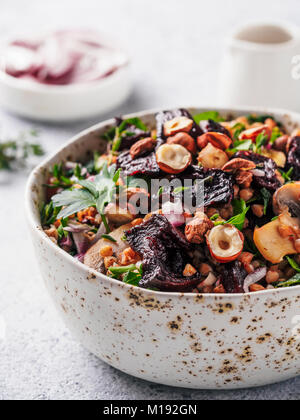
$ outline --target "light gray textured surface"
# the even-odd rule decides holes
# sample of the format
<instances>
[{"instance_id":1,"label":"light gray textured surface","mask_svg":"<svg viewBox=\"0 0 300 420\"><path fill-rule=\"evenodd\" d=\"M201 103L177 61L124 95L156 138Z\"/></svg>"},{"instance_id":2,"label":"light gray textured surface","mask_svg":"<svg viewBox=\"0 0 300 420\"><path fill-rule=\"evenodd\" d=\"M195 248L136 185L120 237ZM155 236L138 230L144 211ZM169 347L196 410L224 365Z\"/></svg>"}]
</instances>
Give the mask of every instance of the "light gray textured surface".
<instances>
[{"instance_id":1,"label":"light gray textured surface","mask_svg":"<svg viewBox=\"0 0 300 420\"><path fill-rule=\"evenodd\" d=\"M234 25L248 19L263 18L268 19L273 18L288 19L300 25L299 0L273 1L253 0L249 2L234 0L219 1L189 0L101 0L54 0L50 2L14 0L1 0L0 36L13 32L58 27L90 27L114 33L119 37L134 59L133 71L135 83L133 95L116 114L154 107L193 104L214 104L217 90L217 76L224 37ZM6 322L6 335L4 340L0 340L0 399L175 399L300 399L300 377L284 383L257 389L223 392L183 390L160 386L132 378L113 369L90 354L74 341L53 308L40 279L37 264L34 258L25 220L23 195L26 178L26 173L7 178L0 177L0 230L1 234L0 273L0 314ZM37 124L19 119L0 111L0 137L17 134L34 126L41 129L40 139L49 153L69 137L93 122L86 122L61 126Z\"/></svg>"}]
</instances>

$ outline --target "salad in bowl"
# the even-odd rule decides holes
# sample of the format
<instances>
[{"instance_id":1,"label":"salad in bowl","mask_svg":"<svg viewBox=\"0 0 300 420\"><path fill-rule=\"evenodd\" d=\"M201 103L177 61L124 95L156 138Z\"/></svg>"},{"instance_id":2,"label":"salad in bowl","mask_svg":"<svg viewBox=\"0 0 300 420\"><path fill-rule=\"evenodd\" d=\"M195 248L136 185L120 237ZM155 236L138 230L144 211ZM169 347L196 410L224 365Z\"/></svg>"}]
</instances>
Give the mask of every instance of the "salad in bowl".
<instances>
[{"instance_id":1,"label":"salad in bowl","mask_svg":"<svg viewBox=\"0 0 300 420\"><path fill-rule=\"evenodd\" d=\"M271 115L248 114L237 116L210 111L193 114L185 108L156 112L156 127L148 125L138 117L118 118L101 136L106 142L106 151L94 148L92 157L83 161L64 160L53 165L45 185L46 199L41 208L41 219L44 232L59 247L90 268L118 281L153 291L207 293L219 294L256 292L300 285L300 129L294 128L292 133Z\"/></svg>"}]
</instances>

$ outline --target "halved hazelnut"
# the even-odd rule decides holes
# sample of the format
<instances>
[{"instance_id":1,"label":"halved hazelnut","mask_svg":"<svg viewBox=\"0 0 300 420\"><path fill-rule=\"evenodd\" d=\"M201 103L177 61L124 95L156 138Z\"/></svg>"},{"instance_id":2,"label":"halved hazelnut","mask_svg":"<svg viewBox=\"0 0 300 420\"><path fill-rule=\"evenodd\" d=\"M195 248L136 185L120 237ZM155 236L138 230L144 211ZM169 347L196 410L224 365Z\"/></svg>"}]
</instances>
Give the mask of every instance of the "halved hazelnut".
<instances>
[{"instance_id":1,"label":"halved hazelnut","mask_svg":"<svg viewBox=\"0 0 300 420\"><path fill-rule=\"evenodd\" d=\"M210 143L215 147L220 149L225 150L231 145L232 141L228 136L222 133L216 132L208 132L198 137L197 140L198 147L200 147L205 144Z\"/></svg>"},{"instance_id":2,"label":"halved hazelnut","mask_svg":"<svg viewBox=\"0 0 300 420\"><path fill-rule=\"evenodd\" d=\"M156 154L156 158L158 165L160 169L167 173L173 174L177 174L182 172L190 165L192 161L192 157L189 151L184 147L178 144L163 144L157 149Z\"/></svg>"},{"instance_id":3,"label":"halved hazelnut","mask_svg":"<svg viewBox=\"0 0 300 420\"><path fill-rule=\"evenodd\" d=\"M213 146L211 143L208 143L206 147L199 153L198 158L199 163L205 168L214 169L221 169L228 161L228 157L226 153L222 150Z\"/></svg>"},{"instance_id":4,"label":"halved hazelnut","mask_svg":"<svg viewBox=\"0 0 300 420\"><path fill-rule=\"evenodd\" d=\"M192 128L194 123L193 120L183 116L180 116L164 123L164 135L167 137L175 135L176 133L183 132L189 133L190 132Z\"/></svg>"},{"instance_id":5,"label":"halved hazelnut","mask_svg":"<svg viewBox=\"0 0 300 420\"><path fill-rule=\"evenodd\" d=\"M259 134L264 133L268 136L269 140L271 137L272 132L268 125L262 125L262 126L251 128L242 132L239 137L240 140L247 140L251 139L254 143Z\"/></svg>"},{"instance_id":6,"label":"halved hazelnut","mask_svg":"<svg viewBox=\"0 0 300 420\"><path fill-rule=\"evenodd\" d=\"M235 227L227 224L228 225L219 225L214 227L207 235L206 240L211 254L213 258L222 263L226 263L237 259L243 250L244 242L244 237L242 233Z\"/></svg>"},{"instance_id":7,"label":"halved hazelnut","mask_svg":"<svg viewBox=\"0 0 300 420\"><path fill-rule=\"evenodd\" d=\"M167 140L167 144L179 144L186 148L187 150L193 154L196 154L196 144L194 138L189 135L189 134L182 132L180 132L175 135L168 138Z\"/></svg>"}]
</instances>

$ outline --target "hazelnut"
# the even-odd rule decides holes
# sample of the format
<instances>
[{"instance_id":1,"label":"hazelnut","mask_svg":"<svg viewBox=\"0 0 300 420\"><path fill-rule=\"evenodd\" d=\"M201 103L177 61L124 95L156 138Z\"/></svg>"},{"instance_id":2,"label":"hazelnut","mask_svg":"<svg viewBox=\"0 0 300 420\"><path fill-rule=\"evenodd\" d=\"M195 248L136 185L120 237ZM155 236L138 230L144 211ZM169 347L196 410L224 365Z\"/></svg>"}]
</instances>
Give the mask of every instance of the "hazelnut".
<instances>
[{"instance_id":1,"label":"hazelnut","mask_svg":"<svg viewBox=\"0 0 300 420\"><path fill-rule=\"evenodd\" d=\"M287 145L289 138L289 136L287 135L283 135L275 140L274 144L274 148L279 151L285 152L286 150Z\"/></svg>"},{"instance_id":2,"label":"hazelnut","mask_svg":"<svg viewBox=\"0 0 300 420\"><path fill-rule=\"evenodd\" d=\"M189 134L182 132L180 132L175 135L168 138L167 140L167 144L179 144L186 148L190 153L195 154L196 154L196 147L195 140Z\"/></svg>"},{"instance_id":3,"label":"hazelnut","mask_svg":"<svg viewBox=\"0 0 300 420\"><path fill-rule=\"evenodd\" d=\"M276 122L271 118L268 118L264 121L265 125L266 125L272 130L277 126Z\"/></svg>"},{"instance_id":4,"label":"hazelnut","mask_svg":"<svg viewBox=\"0 0 300 420\"><path fill-rule=\"evenodd\" d=\"M208 132L202 135L203 136L198 137L197 142L199 147L206 143L210 143L215 147L220 149L225 150L231 145L232 141L228 136L222 133L216 132Z\"/></svg>"},{"instance_id":5,"label":"hazelnut","mask_svg":"<svg viewBox=\"0 0 300 420\"><path fill-rule=\"evenodd\" d=\"M158 165L160 169L167 173L173 174L177 174L182 172L190 165L192 161L192 157L189 151L184 147L178 144L163 144L157 149L156 154L156 158Z\"/></svg>"},{"instance_id":6,"label":"hazelnut","mask_svg":"<svg viewBox=\"0 0 300 420\"><path fill-rule=\"evenodd\" d=\"M259 218L263 217L264 213L264 206L260 204L255 204L251 206L251 207L253 214Z\"/></svg>"},{"instance_id":7,"label":"hazelnut","mask_svg":"<svg viewBox=\"0 0 300 420\"><path fill-rule=\"evenodd\" d=\"M242 233L235 227L227 224L228 225L220 225L216 226L206 235L206 239L211 255L215 259L219 262L224 263L232 261L238 258L241 253L242 253L244 244L244 237Z\"/></svg>"},{"instance_id":8,"label":"hazelnut","mask_svg":"<svg viewBox=\"0 0 300 420\"><path fill-rule=\"evenodd\" d=\"M189 133L193 127L194 121L188 118L183 116L180 116L164 123L164 135L167 137L175 135L176 133L183 132Z\"/></svg>"},{"instance_id":9,"label":"hazelnut","mask_svg":"<svg viewBox=\"0 0 300 420\"><path fill-rule=\"evenodd\" d=\"M208 143L206 147L199 153L198 158L199 163L201 163L204 168L215 169L221 169L228 161L228 157L226 153L220 149L215 147L210 143Z\"/></svg>"},{"instance_id":10,"label":"hazelnut","mask_svg":"<svg viewBox=\"0 0 300 420\"><path fill-rule=\"evenodd\" d=\"M253 179L253 173L248 171L247 171L242 170L238 171L235 177L237 184L241 186L242 188L246 188L246 189L250 187Z\"/></svg>"},{"instance_id":11,"label":"hazelnut","mask_svg":"<svg viewBox=\"0 0 300 420\"><path fill-rule=\"evenodd\" d=\"M208 139L202 135L197 137L197 145L200 150L204 149L207 145L208 143Z\"/></svg>"},{"instance_id":12,"label":"hazelnut","mask_svg":"<svg viewBox=\"0 0 300 420\"><path fill-rule=\"evenodd\" d=\"M150 137L147 138L143 139L142 139L133 144L130 149L130 154L132 159L134 159L144 154L145 153L153 150L155 146L156 142L156 140L155 140Z\"/></svg>"},{"instance_id":13,"label":"hazelnut","mask_svg":"<svg viewBox=\"0 0 300 420\"><path fill-rule=\"evenodd\" d=\"M270 284L278 281L280 276L278 271L269 270L267 273L266 278L267 283Z\"/></svg>"},{"instance_id":14,"label":"hazelnut","mask_svg":"<svg viewBox=\"0 0 300 420\"><path fill-rule=\"evenodd\" d=\"M192 220L186 225L185 230L185 235L187 240L191 243L200 244L204 242L205 238L205 234L206 234L208 230L212 229L214 225L212 221L203 213L202 212L198 212Z\"/></svg>"},{"instance_id":15,"label":"hazelnut","mask_svg":"<svg viewBox=\"0 0 300 420\"><path fill-rule=\"evenodd\" d=\"M241 199L242 199L247 202L248 201L252 198L254 194L254 190L250 188L243 188L245 189L241 189L239 194Z\"/></svg>"}]
</instances>

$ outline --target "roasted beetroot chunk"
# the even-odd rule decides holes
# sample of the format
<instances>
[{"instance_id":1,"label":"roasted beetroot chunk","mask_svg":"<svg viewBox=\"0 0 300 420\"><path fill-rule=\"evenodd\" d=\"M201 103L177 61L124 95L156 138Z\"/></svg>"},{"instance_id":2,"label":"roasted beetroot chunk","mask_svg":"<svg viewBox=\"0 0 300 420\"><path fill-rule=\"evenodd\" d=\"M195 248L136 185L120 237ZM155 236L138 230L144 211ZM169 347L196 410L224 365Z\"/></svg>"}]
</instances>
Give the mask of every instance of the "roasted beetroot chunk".
<instances>
[{"instance_id":1,"label":"roasted beetroot chunk","mask_svg":"<svg viewBox=\"0 0 300 420\"><path fill-rule=\"evenodd\" d=\"M179 117L183 116L193 120L193 118L191 114L185 109L175 109L177 110L159 112L156 116L157 126L156 124L157 134L157 147L166 142L166 137L164 134L164 123L173 119L177 117ZM203 133L200 127L195 122L189 134L195 139L199 136L203 134Z\"/></svg>"},{"instance_id":2,"label":"roasted beetroot chunk","mask_svg":"<svg viewBox=\"0 0 300 420\"><path fill-rule=\"evenodd\" d=\"M227 129L217 122L216 122L212 120L203 120L205 121L200 121L199 125L201 129L204 133L209 132L216 132L224 134L231 138L231 135Z\"/></svg>"},{"instance_id":3,"label":"roasted beetroot chunk","mask_svg":"<svg viewBox=\"0 0 300 420\"><path fill-rule=\"evenodd\" d=\"M219 169L207 169L197 166L191 166L185 171L178 176L183 179L201 180L205 180L204 189L204 201L203 205L206 207L211 205L226 204L230 202L233 198L234 193L233 186L233 180L232 176ZM196 189L194 188L192 189L193 201L193 205L195 205L196 197Z\"/></svg>"},{"instance_id":4,"label":"roasted beetroot chunk","mask_svg":"<svg viewBox=\"0 0 300 420\"><path fill-rule=\"evenodd\" d=\"M126 238L132 249L141 255L143 259L143 276L139 286L146 288L156 288L162 291L183 292L192 291L194 287L200 283L201 278L199 273L191 277L184 277L182 274L186 264L190 262L187 253L190 248L190 245L185 238L182 233L172 226L167 219L167 218L161 215L153 215L151 218L142 224L131 229L125 233Z\"/></svg>"},{"instance_id":5,"label":"roasted beetroot chunk","mask_svg":"<svg viewBox=\"0 0 300 420\"><path fill-rule=\"evenodd\" d=\"M300 180L300 136L298 136L291 139L288 155L287 158L287 167L288 171L292 166L293 170L293 171L290 177L294 180Z\"/></svg>"},{"instance_id":6,"label":"roasted beetroot chunk","mask_svg":"<svg viewBox=\"0 0 300 420\"><path fill-rule=\"evenodd\" d=\"M254 183L257 187L261 188L265 188L273 193L275 191L282 185L276 176L277 164L271 159L255 153L248 151L239 151L233 156L237 158L241 158L249 160L253 162L257 165L257 168L265 174L261 176L254 175Z\"/></svg>"},{"instance_id":7,"label":"roasted beetroot chunk","mask_svg":"<svg viewBox=\"0 0 300 420\"><path fill-rule=\"evenodd\" d=\"M244 293L244 287L243 289L245 278L247 277L247 273L242 266L240 262L236 260L236 261L222 265L221 282L223 286L227 293Z\"/></svg>"},{"instance_id":8,"label":"roasted beetroot chunk","mask_svg":"<svg viewBox=\"0 0 300 420\"><path fill-rule=\"evenodd\" d=\"M122 169L123 173L127 176L140 175L147 175L155 177L159 175L160 171L156 161L155 153L153 152L146 156L142 156L133 160L131 156L129 151L126 151L119 155L117 162L117 167Z\"/></svg>"}]
</instances>

